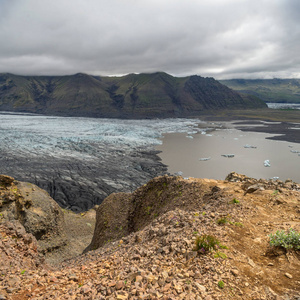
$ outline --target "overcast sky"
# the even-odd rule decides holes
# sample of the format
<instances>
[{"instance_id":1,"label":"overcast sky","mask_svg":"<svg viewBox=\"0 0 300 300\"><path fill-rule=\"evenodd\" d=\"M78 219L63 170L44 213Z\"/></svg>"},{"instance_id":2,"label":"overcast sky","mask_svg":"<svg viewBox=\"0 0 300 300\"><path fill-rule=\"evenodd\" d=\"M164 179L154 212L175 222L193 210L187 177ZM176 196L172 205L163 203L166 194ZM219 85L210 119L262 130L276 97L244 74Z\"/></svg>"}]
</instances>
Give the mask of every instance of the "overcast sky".
<instances>
[{"instance_id":1,"label":"overcast sky","mask_svg":"<svg viewBox=\"0 0 300 300\"><path fill-rule=\"evenodd\" d=\"M279 78L300 77L300 0L0 0L0 73L7 72L25 75L61 75L81 72L97 75L119 75L133 73L164 71L175 76L197 75L214 77L218 79L227 78Z\"/></svg>"}]
</instances>

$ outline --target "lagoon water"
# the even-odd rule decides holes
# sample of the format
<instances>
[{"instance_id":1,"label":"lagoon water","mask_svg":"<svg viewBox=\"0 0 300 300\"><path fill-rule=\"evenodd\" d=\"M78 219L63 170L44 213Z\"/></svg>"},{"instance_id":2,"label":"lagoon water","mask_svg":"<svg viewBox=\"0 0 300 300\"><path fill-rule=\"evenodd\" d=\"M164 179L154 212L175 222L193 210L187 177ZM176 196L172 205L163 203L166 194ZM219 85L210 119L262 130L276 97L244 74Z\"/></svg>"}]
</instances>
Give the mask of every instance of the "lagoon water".
<instances>
[{"instance_id":1,"label":"lagoon water","mask_svg":"<svg viewBox=\"0 0 300 300\"><path fill-rule=\"evenodd\" d=\"M159 155L164 163L168 165L168 171L171 173L182 172L184 177L193 177L219 179L224 179L230 172L234 171L250 177L267 179L277 177L281 180L291 179L296 182L300 183L300 144L266 139L272 135L262 133L252 132L243 132L233 128L228 129L218 129L206 134L197 133L192 136L180 133L175 133L165 134L162 145L157 146L158 150L162 151ZM264 167L264 160L270 160L270 167ZM221 155L234 154L234 157L230 158ZM245 148L246 145L252 146L257 148ZM202 158L208 160L198 160Z\"/></svg>"}]
</instances>

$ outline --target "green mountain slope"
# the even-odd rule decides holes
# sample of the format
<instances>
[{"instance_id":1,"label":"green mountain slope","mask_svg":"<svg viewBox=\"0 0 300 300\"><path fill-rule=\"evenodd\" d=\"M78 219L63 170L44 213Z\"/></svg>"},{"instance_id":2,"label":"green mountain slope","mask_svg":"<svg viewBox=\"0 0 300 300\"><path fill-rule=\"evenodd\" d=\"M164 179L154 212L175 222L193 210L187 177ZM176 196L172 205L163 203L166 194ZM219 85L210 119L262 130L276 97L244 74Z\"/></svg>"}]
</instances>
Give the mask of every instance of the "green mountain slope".
<instances>
[{"instance_id":1,"label":"green mountain slope","mask_svg":"<svg viewBox=\"0 0 300 300\"><path fill-rule=\"evenodd\" d=\"M228 88L212 78L205 78L197 76L178 78L162 72L150 74L131 74L121 77L108 77L92 76L80 73L68 76L21 76L9 74L0 74L0 110L60 115L102 117L138 118L157 117L194 116L206 110L223 109L260 108L265 106L264 102L250 95L242 95Z\"/></svg>"},{"instance_id":2,"label":"green mountain slope","mask_svg":"<svg viewBox=\"0 0 300 300\"><path fill-rule=\"evenodd\" d=\"M229 80L220 80L221 83L227 86L232 89L242 93L247 94L253 95L258 97L266 102L296 103L300 103L300 79L257 79L253 80L241 79L233 79Z\"/></svg>"}]
</instances>

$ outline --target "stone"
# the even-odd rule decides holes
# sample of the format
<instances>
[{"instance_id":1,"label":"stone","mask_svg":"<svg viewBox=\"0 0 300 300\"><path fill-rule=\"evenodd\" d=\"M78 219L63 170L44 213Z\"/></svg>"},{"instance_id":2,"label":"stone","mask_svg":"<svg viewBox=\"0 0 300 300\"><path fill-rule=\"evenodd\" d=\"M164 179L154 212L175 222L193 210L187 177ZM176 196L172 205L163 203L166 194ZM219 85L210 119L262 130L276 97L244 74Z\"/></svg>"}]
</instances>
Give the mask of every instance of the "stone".
<instances>
[{"instance_id":1,"label":"stone","mask_svg":"<svg viewBox=\"0 0 300 300\"><path fill-rule=\"evenodd\" d=\"M127 300L128 298L128 294L127 293L123 291L123 293L121 294L117 294L117 298L115 299L122 300Z\"/></svg>"},{"instance_id":2,"label":"stone","mask_svg":"<svg viewBox=\"0 0 300 300\"><path fill-rule=\"evenodd\" d=\"M119 282L118 280L115 286L117 290L119 290L123 288L124 288L124 282L119 280Z\"/></svg>"},{"instance_id":3,"label":"stone","mask_svg":"<svg viewBox=\"0 0 300 300\"><path fill-rule=\"evenodd\" d=\"M110 287L114 287L116 285L116 281L112 280L114 281L112 281L107 285Z\"/></svg>"},{"instance_id":4,"label":"stone","mask_svg":"<svg viewBox=\"0 0 300 300\"><path fill-rule=\"evenodd\" d=\"M202 285L196 282L195 283L196 286L200 292L206 292L206 287L205 287Z\"/></svg>"},{"instance_id":5,"label":"stone","mask_svg":"<svg viewBox=\"0 0 300 300\"><path fill-rule=\"evenodd\" d=\"M72 275L69 275L68 279L71 280L72 280L76 282L78 281L78 276L74 274L70 274Z\"/></svg>"},{"instance_id":6,"label":"stone","mask_svg":"<svg viewBox=\"0 0 300 300\"><path fill-rule=\"evenodd\" d=\"M287 278L292 279L293 277L291 274L287 273L284 274Z\"/></svg>"}]
</instances>

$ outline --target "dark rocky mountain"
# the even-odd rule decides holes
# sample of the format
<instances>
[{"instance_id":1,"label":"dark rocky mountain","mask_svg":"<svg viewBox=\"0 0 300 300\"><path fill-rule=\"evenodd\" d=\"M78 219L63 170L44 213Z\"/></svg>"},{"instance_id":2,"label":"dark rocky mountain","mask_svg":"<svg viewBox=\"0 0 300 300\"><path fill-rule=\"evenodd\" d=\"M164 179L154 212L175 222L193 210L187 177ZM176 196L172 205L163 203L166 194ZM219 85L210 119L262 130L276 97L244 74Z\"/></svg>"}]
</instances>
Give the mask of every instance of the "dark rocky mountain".
<instances>
[{"instance_id":1,"label":"dark rocky mountain","mask_svg":"<svg viewBox=\"0 0 300 300\"><path fill-rule=\"evenodd\" d=\"M221 83L238 92L245 94L256 96L265 101L266 102L292 103L300 103L300 79L232 79L230 80L220 80Z\"/></svg>"},{"instance_id":2,"label":"dark rocky mountain","mask_svg":"<svg viewBox=\"0 0 300 300\"><path fill-rule=\"evenodd\" d=\"M162 72L150 74L131 74L121 77L108 77L92 76L81 73L68 76L22 76L10 74L0 74L0 110L7 111L37 113L53 115L83 116L92 117L141 118L156 117L171 117L192 116L211 109L258 108L265 107L264 102L253 96L240 94L223 85L212 78L205 78L198 76L193 76L178 78Z\"/></svg>"}]
</instances>

